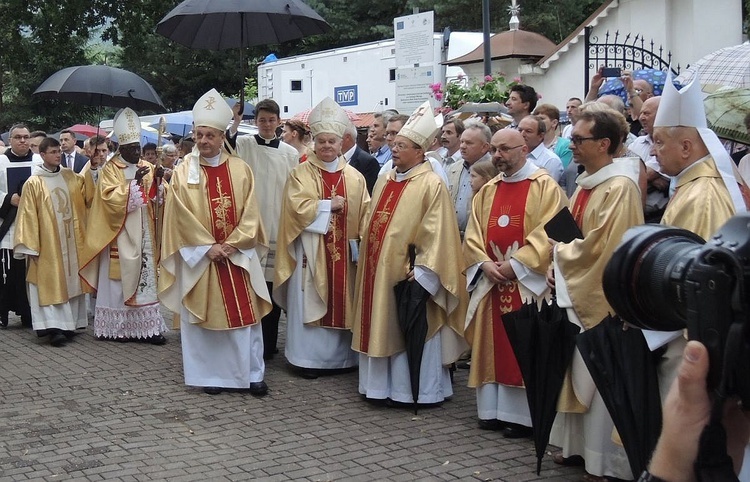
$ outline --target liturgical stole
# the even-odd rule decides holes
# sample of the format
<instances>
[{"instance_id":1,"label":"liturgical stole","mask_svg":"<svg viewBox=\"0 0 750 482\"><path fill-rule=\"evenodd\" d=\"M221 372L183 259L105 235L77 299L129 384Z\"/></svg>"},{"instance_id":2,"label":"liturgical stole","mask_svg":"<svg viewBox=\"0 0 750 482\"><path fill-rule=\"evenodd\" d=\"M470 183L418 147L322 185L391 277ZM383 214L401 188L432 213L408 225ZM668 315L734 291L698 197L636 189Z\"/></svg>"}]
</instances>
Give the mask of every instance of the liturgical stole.
<instances>
[{"instance_id":1,"label":"liturgical stole","mask_svg":"<svg viewBox=\"0 0 750 482\"><path fill-rule=\"evenodd\" d=\"M527 180L513 183L500 182L495 194L488 221L486 251L493 261L509 260L513 245L520 248L524 243L524 231L525 209L531 181ZM502 320L502 314L520 310L522 303L517 281L495 284L490 292L491 300L492 328L494 348L495 377L500 384L520 387L524 385L520 370Z\"/></svg>"},{"instance_id":2,"label":"liturgical stole","mask_svg":"<svg viewBox=\"0 0 750 482\"><path fill-rule=\"evenodd\" d=\"M365 268L363 279L363 294L361 314L362 318L362 323L360 343L360 351L367 353L369 346L369 342L373 304L373 293L375 276L383 242L394 212L409 180L399 182L388 180L372 216L369 227L367 241L367 249L364 257L360 256L360 263L364 262Z\"/></svg>"},{"instance_id":3,"label":"liturgical stole","mask_svg":"<svg viewBox=\"0 0 750 482\"><path fill-rule=\"evenodd\" d=\"M320 321L319 326L324 327L342 329L346 328L347 290L348 246L348 238L346 230L347 206L345 202L343 210L337 213L332 213L330 228L324 236L325 256L328 281L327 311ZM321 171L322 177L323 199L331 199L335 195L346 197L346 187L342 170L334 172Z\"/></svg>"},{"instance_id":4,"label":"liturgical stole","mask_svg":"<svg viewBox=\"0 0 750 482\"><path fill-rule=\"evenodd\" d=\"M236 227L238 218L228 163L225 162L215 167L201 166L206 177L207 194L211 227L211 231L217 244L222 244ZM220 289L228 323L230 328L237 328L250 325L255 322L252 305L249 293L251 288L248 278L243 269L227 260L212 263L216 268L219 280Z\"/></svg>"}]
</instances>

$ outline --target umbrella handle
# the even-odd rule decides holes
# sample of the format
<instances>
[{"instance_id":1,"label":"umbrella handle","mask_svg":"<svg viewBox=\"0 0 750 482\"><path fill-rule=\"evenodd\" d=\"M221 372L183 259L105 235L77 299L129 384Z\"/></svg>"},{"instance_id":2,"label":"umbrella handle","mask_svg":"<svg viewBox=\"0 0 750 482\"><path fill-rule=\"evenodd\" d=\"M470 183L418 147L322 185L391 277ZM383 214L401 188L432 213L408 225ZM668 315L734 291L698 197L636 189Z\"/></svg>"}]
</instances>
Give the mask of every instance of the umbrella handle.
<instances>
[{"instance_id":1,"label":"umbrella handle","mask_svg":"<svg viewBox=\"0 0 750 482\"><path fill-rule=\"evenodd\" d=\"M414 269L416 257L416 248L415 244L409 244L408 246L409 260L409 270L411 271Z\"/></svg>"}]
</instances>

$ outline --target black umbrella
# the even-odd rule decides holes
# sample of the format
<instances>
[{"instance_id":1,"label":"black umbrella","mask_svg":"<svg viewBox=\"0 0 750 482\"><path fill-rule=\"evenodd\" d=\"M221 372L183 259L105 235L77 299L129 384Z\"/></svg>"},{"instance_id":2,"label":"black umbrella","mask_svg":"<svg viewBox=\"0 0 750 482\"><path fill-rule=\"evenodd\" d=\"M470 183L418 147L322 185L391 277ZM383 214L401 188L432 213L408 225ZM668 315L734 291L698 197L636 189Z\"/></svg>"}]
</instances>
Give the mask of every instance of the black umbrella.
<instances>
[{"instance_id":1,"label":"black umbrella","mask_svg":"<svg viewBox=\"0 0 750 482\"><path fill-rule=\"evenodd\" d=\"M646 468L661 431L661 402L656 369L656 355L650 351L641 330L627 327L618 317L607 317L595 327L580 334L577 339L577 345L583 359L612 418L628 457L634 479Z\"/></svg>"},{"instance_id":2,"label":"black umbrella","mask_svg":"<svg viewBox=\"0 0 750 482\"><path fill-rule=\"evenodd\" d=\"M537 458L537 476L540 472L542 460L548 443L551 430L556 414L557 402L564 382L566 371L571 361L579 328L568 320L565 310L558 307L556 303L550 305L544 302L540 310L536 303L524 304L520 310L503 315L502 319L511 345L519 365L526 389L533 429L533 435Z\"/></svg>"},{"instance_id":3,"label":"black umbrella","mask_svg":"<svg viewBox=\"0 0 750 482\"><path fill-rule=\"evenodd\" d=\"M65 68L53 74L36 89L34 95L92 106L129 107L137 111L150 110L160 112L166 111L160 98L151 85L138 75L129 71L104 65L85 65Z\"/></svg>"},{"instance_id":4,"label":"black umbrella","mask_svg":"<svg viewBox=\"0 0 750 482\"><path fill-rule=\"evenodd\" d=\"M244 64L241 50L249 46L276 44L326 32L331 29L330 25L311 8L301 0L185 0L168 13L157 25L156 32L165 37L189 48L211 50L216 51L235 48L240 49L240 62L242 70L242 80L244 85ZM244 88L240 100L244 102Z\"/></svg>"},{"instance_id":5,"label":"black umbrella","mask_svg":"<svg viewBox=\"0 0 750 482\"><path fill-rule=\"evenodd\" d=\"M398 322L404 336L415 414L417 413L420 373L421 364L428 326L426 314L426 304L431 294L415 281L406 279L401 281L394 286ZM413 270L416 256L416 249L414 245L409 245L410 270Z\"/></svg>"}]
</instances>

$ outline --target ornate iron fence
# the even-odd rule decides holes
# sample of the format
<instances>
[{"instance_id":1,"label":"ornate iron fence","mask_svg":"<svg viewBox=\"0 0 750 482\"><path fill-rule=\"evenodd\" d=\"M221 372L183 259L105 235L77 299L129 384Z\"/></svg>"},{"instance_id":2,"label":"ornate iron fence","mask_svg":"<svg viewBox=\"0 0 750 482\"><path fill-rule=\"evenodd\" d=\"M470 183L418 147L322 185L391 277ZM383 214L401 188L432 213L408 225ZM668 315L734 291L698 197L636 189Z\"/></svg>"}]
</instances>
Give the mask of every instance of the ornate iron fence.
<instances>
[{"instance_id":1,"label":"ornate iron fence","mask_svg":"<svg viewBox=\"0 0 750 482\"><path fill-rule=\"evenodd\" d=\"M593 33L593 27L585 27L585 60L584 69L585 93L588 94L590 82L590 73L598 70L600 66L611 67L618 67L625 70L636 70L649 68L666 71L671 67L672 52L666 51L666 59L664 58L665 52L661 45L657 47L654 41L647 42L644 37L638 34L631 38L630 32L622 39L618 30L613 35L607 30L602 43ZM676 68L672 68L673 75L677 76L680 71L679 63Z\"/></svg>"}]
</instances>

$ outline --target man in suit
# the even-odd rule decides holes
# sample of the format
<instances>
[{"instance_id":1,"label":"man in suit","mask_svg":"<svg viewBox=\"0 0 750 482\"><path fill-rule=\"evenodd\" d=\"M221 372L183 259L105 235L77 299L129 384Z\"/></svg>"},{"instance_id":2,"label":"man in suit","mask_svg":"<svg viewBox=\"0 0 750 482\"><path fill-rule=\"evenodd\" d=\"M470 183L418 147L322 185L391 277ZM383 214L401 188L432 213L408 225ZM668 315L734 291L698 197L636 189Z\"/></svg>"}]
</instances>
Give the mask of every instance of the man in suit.
<instances>
[{"instance_id":1,"label":"man in suit","mask_svg":"<svg viewBox=\"0 0 750 482\"><path fill-rule=\"evenodd\" d=\"M76 140L75 133L67 129L63 129L60 134L60 142L62 162L62 167L67 167L78 173L82 170L89 160L86 156L77 152L76 147Z\"/></svg>"},{"instance_id":2,"label":"man in suit","mask_svg":"<svg viewBox=\"0 0 750 482\"><path fill-rule=\"evenodd\" d=\"M374 185L378 177L380 166L376 158L362 149L356 144L357 132L356 127L350 122L345 131L343 137L341 150L348 163L362 174L365 179L368 193L371 194Z\"/></svg>"},{"instance_id":3,"label":"man in suit","mask_svg":"<svg viewBox=\"0 0 750 482\"><path fill-rule=\"evenodd\" d=\"M489 153L492 134L488 126L479 122L466 124L460 140L460 150L463 162L455 162L448 167L447 172L449 192L453 201L458 222L459 231L462 240L471 210L473 194L470 183L470 166L481 160L490 160L491 156Z\"/></svg>"}]
</instances>

